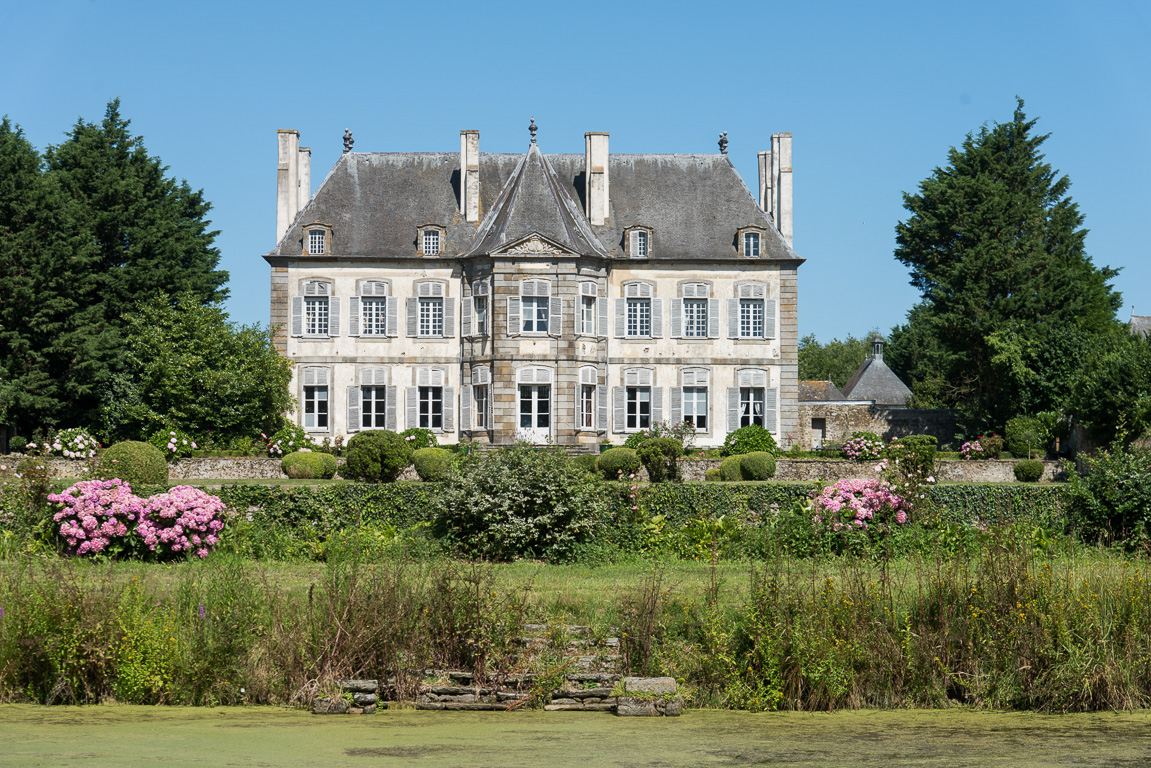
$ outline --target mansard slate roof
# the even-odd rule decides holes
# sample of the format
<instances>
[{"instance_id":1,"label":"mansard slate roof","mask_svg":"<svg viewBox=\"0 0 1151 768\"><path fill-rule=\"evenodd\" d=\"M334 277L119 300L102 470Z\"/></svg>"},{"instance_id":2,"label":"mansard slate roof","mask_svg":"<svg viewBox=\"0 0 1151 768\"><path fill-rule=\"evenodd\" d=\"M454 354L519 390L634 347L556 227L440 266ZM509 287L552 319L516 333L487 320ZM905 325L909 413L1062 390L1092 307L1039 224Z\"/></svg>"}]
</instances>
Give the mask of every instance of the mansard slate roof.
<instances>
[{"instance_id":1,"label":"mansard slate roof","mask_svg":"<svg viewBox=\"0 0 1151 768\"><path fill-rule=\"evenodd\" d=\"M581 254L626 258L624 230L639 224L652 229L649 260L737 259L736 229L750 226L764 229L760 259L802 261L783 239L725 155L611 154L608 164L610 216L605 226L592 226L585 217L584 154L543 155L534 144L526 154L481 153L479 161L481 224L468 223L459 212L460 153L343 153L270 256L301 256L305 226L318 221L332 228L330 254L342 257L389 258L417 257L417 227L432 224L446 228L442 255L447 258L486 253L531 234L530 227ZM505 189L514 177L518 182Z\"/></svg>"},{"instance_id":2,"label":"mansard slate roof","mask_svg":"<svg viewBox=\"0 0 1151 768\"><path fill-rule=\"evenodd\" d=\"M842 390L846 399L853 400L874 401L877 406L903 407L912 394L910 390L883 361L882 356L866 358Z\"/></svg>"},{"instance_id":3,"label":"mansard slate roof","mask_svg":"<svg viewBox=\"0 0 1151 768\"><path fill-rule=\"evenodd\" d=\"M832 381L823 381L801 380L799 384L799 402L823 401L841 401L847 399Z\"/></svg>"}]
</instances>

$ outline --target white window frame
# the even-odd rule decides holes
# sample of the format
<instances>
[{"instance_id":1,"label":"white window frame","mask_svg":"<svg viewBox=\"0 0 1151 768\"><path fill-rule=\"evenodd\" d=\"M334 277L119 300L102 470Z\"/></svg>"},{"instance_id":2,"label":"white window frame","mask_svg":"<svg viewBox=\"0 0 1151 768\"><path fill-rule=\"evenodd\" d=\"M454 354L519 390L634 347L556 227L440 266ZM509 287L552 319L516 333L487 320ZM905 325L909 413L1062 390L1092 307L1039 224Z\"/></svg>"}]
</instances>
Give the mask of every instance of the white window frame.
<instances>
[{"instance_id":1,"label":"white window frame","mask_svg":"<svg viewBox=\"0 0 1151 768\"><path fill-rule=\"evenodd\" d=\"M489 331L490 314L489 309L489 295L473 295L474 321L474 335L486 336Z\"/></svg>"},{"instance_id":2,"label":"white window frame","mask_svg":"<svg viewBox=\"0 0 1151 768\"><path fill-rule=\"evenodd\" d=\"M330 389L328 385L303 385L303 428L309 431L326 432L330 430L331 418L331 410Z\"/></svg>"},{"instance_id":3,"label":"white window frame","mask_svg":"<svg viewBox=\"0 0 1151 768\"><path fill-rule=\"evenodd\" d=\"M708 338L709 321L708 310L709 298L683 298L683 338Z\"/></svg>"},{"instance_id":4,"label":"white window frame","mask_svg":"<svg viewBox=\"0 0 1151 768\"><path fill-rule=\"evenodd\" d=\"M653 405L652 398L652 386L625 386L625 392L626 404L625 431L634 432L651 428ZM646 403L647 412L643 414L643 407Z\"/></svg>"},{"instance_id":5,"label":"white window frame","mask_svg":"<svg viewBox=\"0 0 1151 768\"><path fill-rule=\"evenodd\" d=\"M743 242L743 255L750 258L758 258L761 252L762 238L761 233L757 231L745 231L742 238Z\"/></svg>"},{"instance_id":6,"label":"white window frame","mask_svg":"<svg viewBox=\"0 0 1151 768\"><path fill-rule=\"evenodd\" d=\"M388 311L388 297L360 297L360 336L383 337L388 335L387 317Z\"/></svg>"},{"instance_id":7,"label":"white window frame","mask_svg":"<svg viewBox=\"0 0 1151 768\"><path fill-rule=\"evenodd\" d=\"M474 428L484 430L491 428L488 422L488 409L489 405L488 400L490 396L490 385L486 384L473 385L473 400Z\"/></svg>"},{"instance_id":8,"label":"white window frame","mask_svg":"<svg viewBox=\"0 0 1151 768\"><path fill-rule=\"evenodd\" d=\"M740 404L739 409L740 427L756 424L766 427L766 387L751 386L751 387L739 387ZM759 405L759 413L755 413L755 406Z\"/></svg>"},{"instance_id":9,"label":"white window frame","mask_svg":"<svg viewBox=\"0 0 1151 768\"><path fill-rule=\"evenodd\" d=\"M626 338L650 338L652 321L652 299L630 297L625 300L627 316L626 325Z\"/></svg>"},{"instance_id":10,"label":"white window frame","mask_svg":"<svg viewBox=\"0 0 1151 768\"><path fill-rule=\"evenodd\" d=\"M418 386L418 417L416 426L438 432L443 432L444 402L444 386Z\"/></svg>"},{"instance_id":11,"label":"white window frame","mask_svg":"<svg viewBox=\"0 0 1151 768\"><path fill-rule=\"evenodd\" d=\"M310 255L325 255L327 251L327 231L322 228L313 228L307 228L307 240L308 248L307 253Z\"/></svg>"},{"instance_id":12,"label":"white window frame","mask_svg":"<svg viewBox=\"0 0 1151 768\"><path fill-rule=\"evenodd\" d=\"M696 432L708 432L710 428L709 409L709 399L708 386L692 386L682 388L682 412L683 421L692 423ZM701 417L704 423L698 422ZM700 414L700 406L703 410ZM688 408L690 402L692 407Z\"/></svg>"},{"instance_id":13,"label":"white window frame","mask_svg":"<svg viewBox=\"0 0 1151 768\"><path fill-rule=\"evenodd\" d=\"M418 337L425 337L440 338L444 336L444 297L418 297Z\"/></svg>"},{"instance_id":14,"label":"white window frame","mask_svg":"<svg viewBox=\"0 0 1151 768\"><path fill-rule=\"evenodd\" d=\"M421 252L426 255L439 255L442 251L442 234L438 229L430 228L422 231L421 246Z\"/></svg>"},{"instance_id":15,"label":"white window frame","mask_svg":"<svg viewBox=\"0 0 1151 768\"><path fill-rule=\"evenodd\" d=\"M739 338L747 338L760 339L764 338L765 304L764 299L756 299L740 298L739 303Z\"/></svg>"},{"instance_id":16,"label":"white window frame","mask_svg":"<svg viewBox=\"0 0 1151 768\"><path fill-rule=\"evenodd\" d=\"M652 233L651 229L645 226L635 226L627 229L625 234L627 242L626 246L629 256L635 258L647 258L651 256L652 250Z\"/></svg>"},{"instance_id":17,"label":"white window frame","mask_svg":"<svg viewBox=\"0 0 1151 768\"><path fill-rule=\"evenodd\" d=\"M543 336L548 334L549 322L549 308L550 298L546 296L521 296L521 333L528 335L538 335Z\"/></svg>"},{"instance_id":18,"label":"white window frame","mask_svg":"<svg viewBox=\"0 0 1151 768\"><path fill-rule=\"evenodd\" d=\"M365 431L377 429L386 429L387 421L387 386L376 384L378 385L361 385L360 389L361 395L361 405L359 429ZM365 423L373 420L379 423Z\"/></svg>"},{"instance_id":19,"label":"white window frame","mask_svg":"<svg viewBox=\"0 0 1151 768\"><path fill-rule=\"evenodd\" d=\"M311 337L325 337L329 335L330 327L330 302L328 297L304 296L304 305L303 335Z\"/></svg>"}]
</instances>

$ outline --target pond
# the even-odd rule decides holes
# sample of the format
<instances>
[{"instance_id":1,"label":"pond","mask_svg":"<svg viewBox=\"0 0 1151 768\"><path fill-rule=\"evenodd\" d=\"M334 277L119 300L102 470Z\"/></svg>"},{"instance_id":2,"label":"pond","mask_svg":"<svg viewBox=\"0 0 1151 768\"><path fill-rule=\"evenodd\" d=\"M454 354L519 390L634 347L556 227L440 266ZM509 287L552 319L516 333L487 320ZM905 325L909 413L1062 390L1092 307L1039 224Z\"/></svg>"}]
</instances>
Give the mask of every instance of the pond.
<instances>
[{"instance_id":1,"label":"pond","mask_svg":"<svg viewBox=\"0 0 1151 768\"><path fill-rule=\"evenodd\" d=\"M0 766L55 766L79 760L88 768L131 765L196 766L358 766L451 768L541 766L647 768L689 766L1013 766L1130 766L1151 764L1151 712L1059 715L967 711L857 711L826 714L690 711L678 719L619 718L601 713L520 712L515 713L386 711L367 716L318 717L305 712L267 707L183 708L121 706L53 707L0 705Z\"/></svg>"}]
</instances>

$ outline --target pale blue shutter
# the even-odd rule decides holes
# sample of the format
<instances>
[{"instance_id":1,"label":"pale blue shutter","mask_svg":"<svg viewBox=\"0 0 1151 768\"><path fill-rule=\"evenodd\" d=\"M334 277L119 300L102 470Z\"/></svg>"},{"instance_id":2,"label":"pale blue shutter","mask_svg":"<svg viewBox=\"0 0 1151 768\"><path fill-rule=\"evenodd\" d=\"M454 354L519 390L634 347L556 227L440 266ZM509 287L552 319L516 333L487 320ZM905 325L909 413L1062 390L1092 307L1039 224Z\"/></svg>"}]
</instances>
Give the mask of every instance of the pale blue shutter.
<instances>
[{"instance_id":1,"label":"pale blue shutter","mask_svg":"<svg viewBox=\"0 0 1151 768\"><path fill-rule=\"evenodd\" d=\"M361 300L359 296L349 297L348 312L348 335L354 337L360 335L361 311Z\"/></svg>"},{"instance_id":2,"label":"pale blue shutter","mask_svg":"<svg viewBox=\"0 0 1151 768\"><path fill-rule=\"evenodd\" d=\"M473 321L474 315L474 299L470 297L461 299L461 335L464 337L470 337L474 335Z\"/></svg>"},{"instance_id":3,"label":"pale blue shutter","mask_svg":"<svg viewBox=\"0 0 1151 768\"><path fill-rule=\"evenodd\" d=\"M613 399L613 419L612 432L624 432L626 423L626 392L624 387L614 387L612 395Z\"/></svg>"},{"instance_id":4,"label":"pale blue shutter","mask_svg":"<svg viewBox=\"0 0 1151 768\"><path fill-rule=\"evenodd\" d=\"M662 338L664 334L663 327L663 300L659 298L650 298L651 306L651 334L652 338Z\"/></svg>"},{"instance_id":5,"label":"pale blue shutter","mask_svg":"<svg viewBox=\"0 0 1151 768\"><path fill-rule=\"evenodd\" d=\"M708 338L720 338L720 299L713 298L708 300Z\"/></svg>"},{"instance_id":6,"label":"pale blue shutter","mask_svg":"<svg viewBox=\"0 0 1151 768\"><path fill-rule=\"evenodd\" d=\"M549 335L558 336L562 336L562 298L558 296L552 296L549 300L549 307L548 330Z\"/></svg>"},{"instance_id":7,"label":"pale blue shutter","mask_svg":"<svg viewBox=\"0 0 1151 768\"><path fill-rule=\"evenodd\" d=\"M442 389L443 417L442 421L443 427L443 431L448 432L455 431L455 415L456 401L455 388L451 387L445 387Z\"/></svg>"},{"instance_id":8,"label":"pale blue shutter","mask_svg":"<svg viewBox=\"0 0 1151 768\"><path fill-rule=\"evenodd\" d=\"M405 428L414 428L419 426L418 401L418 387L413 386L406 388L406 417Z\"/></svg>"},{"instance_id":9,"label":"pale blue shutter","mask_svg":"<svg viewBox=\"0 0 1151 768\"><path fill-rule=\"evenodd\" d=\"M470 385L461 385L460 410L461 415L460 424L460 432L471 430L474 424L473 411L473 387Z\"/></svg>"},{"instance_id":10,"label":"pale blue shutter","mask_svg":"<svg viewBox=\"0 0 1151 768\"><path fill-rule=\"evenodd\" d=\"M359 431L361 423L361 406L362 394L360 386L351 386L347 388L347 418L346 431L351 432Z\"/></svg>"},{"instance_id":11,"label":"pale blue shutter","mask_svg":"<svg viewBox=\"0 0 1151 768\"><path fill-rule=\"evenodd\" d=\"M414 297L410 297L406 299L406 315L407 323L406 334L409 338L418 336L419 308L418 298Z\"/></svg>"},{"instance_id":12,"label":"pale blue shutter","mask_svg":"<svg viewBox=\"0 0 1151 768\"><path fill-rule=\"evenodd\" d=\"M727 299L728 309L728 338L735 339L740 337L739 299Z\"/></svg>"},{"instance_id":13,"label":"pale blue shutter","mask_svg":"<svg viewBox=\"0 0 1151 768\"><path fill-rule=\"evenodd\" d=\"M738 387L727 388L727 410L728 420L727 430L729 433L739 428L740 422L740 391Z\"/></svg>"},{"instance_id":14,"label":"pale blue shutter","mask_svg":"<svg viewBox=\"0 0 1151 768\"><path fill-rule=\"evenodd\" d=\"M626 298L617 298L615 301L615 338L626 338Z\"/></svg>"},{"instance_id":15,"label":"pale blue shutter","mask_svg":"<svg viewBox=\"0 0 1151 768\"><path fill-rule=\"evenodd\" d=\"M608 428L608 389L607 385L597 385L596 389L597 407L597 429L605 432Z\"/></svg>"},{"instance_id":16,"label":"pale blue shutter","mask_svg":"<svg viewBox=\"0 0 1151 768\"><path fill-rule=\"evenodd\" d=\"M521 307L521 302L519 296L512 296L507 298L507 336L518 336L521 332L522 328Z\"/></svg>"},{"instance_id":17,"label":"pale blue shutter","mask_svg":"<svg viewBox=\"0 0 1151 768\"><path fill-rule=\"evenodd\" d=\"M764 339L771 339L776 337L776 300L765 299L764 304Z\"/></svg>"},{"instance_id":18,"label":"pale blue shutter","mask_svg":"<svg viewBox=\"0 0 1151 768\"><path fill-rule=\"evenodd\" d=\"M765 427L767 430L774 433L778 431L778 402L777 404L778 393L776 388L766 388L764 391Z\"/></svg>"},{"instance_id":19,"label":"pale blue shutter","mask_svg":"<svg viewBox=\"0 0 1151 768\"><path fill-rule=\"evenodd\" d=\"M670 324L671 328L670 333L670 338L681 338L683 335L683 313L684 303L682 298L675 297L670 300Z\"/></svg>"},{"instance_id":20,"label":"pale blue shutter","mask_svg":"<svg viewBox=\"0 0 1151 768\"><path fill-rule=\"evenodd\" d=\"M329 336L336 337L341 336L341 298L332 296L328 298L329 306Z\"/></svg>"},{"instance_id":21,"label":"pale blue shutter","mask_svg":"<svg viewBox=\"0 0 1151 768\"><path fill-rule=\"evenodd\" d=\"M303 297L297 296L291 298L291 310L290 333L293 336L299 336L303 335Z\"/></svg>"},{"instance_id":22,"label":"pale blue shutter","mask_svg":"<svg viewBox=\"0 0 1151 768\"><path fill-rule=\"evenodd\" d=\"M680 387L672 387L670 390L670 415L669 422L673 425L677 425L683 421L683 412L682 403L683 389Z\"/></svg>"},{"instance_id":23,"label":"pale blue shutter","mask_svg":"<svg viewBox=\"0 0 1151 768\"><path fill-rule=\"evenodd\" d=\"M388 386L386 388L385 421L386 429L393 431L398 431L397 426L398 386Z\"/></svg>"},{"instance_id":24,"label":"pale blue shutter","mask_svg":"<svg viewBox=\"0 0 1151 768\"><path fill-rule=\"evenodd\" d=\"M398 297L392 297L390 296L386 298L386 334L390 337L398 337L399 333L398 316Z\"/></svg>"},{"instance_id":25,"label":"pale blue shutter","mask_svg":"<svg viewBox=\"0 0 1151 768\"><path fill-rule=\"evenodd\" d=\"M596 297L596 303L597 319L598 323L597 328L597 335L601 337L608 337L608 298Z\"/></svg>"},{"instance_id":26,"label":"pale blue shutter","mask_svg":"<svg viewBox=\"0 0 1151 768\"><path fill-rule=\"evenodd\" d=\"M664 421L663 410L663 387L655 387L651 389L652 403L652 424L660 423Z\"/></svg>"}]
</instances>

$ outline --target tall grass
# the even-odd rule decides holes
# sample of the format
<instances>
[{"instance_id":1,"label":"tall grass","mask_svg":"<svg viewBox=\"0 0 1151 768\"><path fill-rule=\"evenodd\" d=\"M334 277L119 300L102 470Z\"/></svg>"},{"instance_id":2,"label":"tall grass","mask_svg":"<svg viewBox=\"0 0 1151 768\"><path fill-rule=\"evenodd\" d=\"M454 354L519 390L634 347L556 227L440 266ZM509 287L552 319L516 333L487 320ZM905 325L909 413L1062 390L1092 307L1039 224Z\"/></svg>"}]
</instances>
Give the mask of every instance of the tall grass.
<instances>
[{"instance_id":1,"label":"tall grass","mask_svg":"<svg viewBox=\"0 0 1151 768\"><path fill-rule=\"evenodd\" d=\"M1144 562L1109 550L1060 549L1018 528L985 534L976 546L892 559L866 557L770 558L737 570L728 564L652 567L493 566L438 559L367 561L357 546L331 550L323 568L289 573L224 554L176 567L97 564L33 557L11 561L0 575L0 699L51 703L117 700L141 703L304 703L342 678L365 677L387 681L389 696L410 700L429 669L463 669L493 684L528 670L543 674L561 662L526 652L520 641L525 620L561 623L575 617L598 628L620 627L622 672L674 675L695 705L761 710L964 705L1061 712L1139 708L1151 702L1151 592Z\"/></svg>"}]
</instances>

